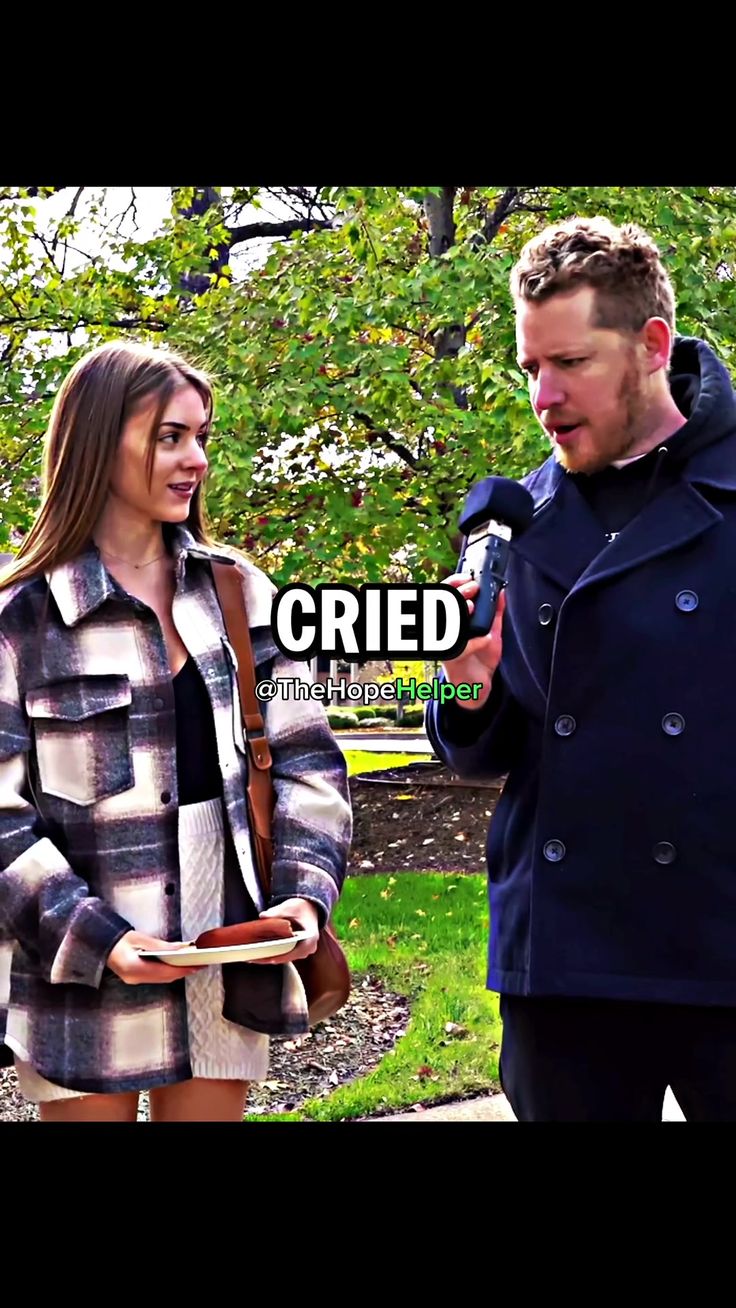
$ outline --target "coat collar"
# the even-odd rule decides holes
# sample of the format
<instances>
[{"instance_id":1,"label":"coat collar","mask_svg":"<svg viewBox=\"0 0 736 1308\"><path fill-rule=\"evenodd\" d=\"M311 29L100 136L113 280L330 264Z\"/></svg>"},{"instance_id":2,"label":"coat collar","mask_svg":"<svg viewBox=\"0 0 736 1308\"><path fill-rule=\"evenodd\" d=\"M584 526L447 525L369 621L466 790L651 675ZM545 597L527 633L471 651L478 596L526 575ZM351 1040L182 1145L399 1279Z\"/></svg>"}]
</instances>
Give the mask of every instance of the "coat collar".
<instances>
[{"instance_id":1,"label":"coat collar","mask_svg":"<svg viewBox=\"0 0 736 1308\"><path fill-rule=\"evenodd\" d=\"M123 601L129 597L106 569L96 546L91 543L79 556L46 573L46 579L62 618L67 626L73 626L98 608L108 599L114 597ZM235 560L224 552L197 542L187 528L175 525L167 533L174 560L177 583L183 582L188 558L234 564Z\"/></svg>"},{"instance_id":2,"label":"coat collar","mask_svg":"<svg viewBox=\"0 0 736 1308\"><path fill-rule=\"evenodd\" d=\"M610 545L591 509L554 458L548 460L525 481L535 501L534 519L526 531L514 540L513 550L566 590L614 575L688 543L722 520L722 514L701 492L701 487L736 493L736 432L694 453L682 470L681 480L654 498Z\"/></svg>"}]
</instances>

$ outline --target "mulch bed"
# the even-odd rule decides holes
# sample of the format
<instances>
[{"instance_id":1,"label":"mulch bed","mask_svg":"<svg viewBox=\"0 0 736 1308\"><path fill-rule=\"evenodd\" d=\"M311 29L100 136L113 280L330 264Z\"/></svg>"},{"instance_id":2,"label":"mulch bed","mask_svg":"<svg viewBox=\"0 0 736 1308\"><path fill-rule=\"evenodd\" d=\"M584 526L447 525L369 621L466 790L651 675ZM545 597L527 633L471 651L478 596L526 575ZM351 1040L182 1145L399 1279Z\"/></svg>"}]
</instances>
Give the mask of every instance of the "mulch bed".
<instances>
[{"instance_id":1,"label":"mulch bed","mask_svg":"<svg viewBox=\"0 0 736 1308\"><path fill-rule=\"evenodd\" d=\"M408 1000L383 988L378 979L369 975L356 986L342 1010L303 1037L272 1040L269 1080L252 1088L248 1106L250 1112L280 1112L294 1110L310 1097L324 1097L336 1088L363 1075L376 1065L406 1031L410 1014Z\"/></svg>"},{"instance_id":2,"label":"mulch bed","mask_svg":"<svg viewBox=\"0 0 736 1308\"><path fill-rule=\"evenodd\" d=\"M293 1111L309 1098L327 1096L338 1085L350 1082L373 1068L405 1032L409 1019L409 1000L385 989L376 977L369 975L355 986L345 1007L331 1019L322 1023L305 1036L272 1039L269 1080L252 1087L247 1106L249 1112L262 1114ZM1 1069L0 1074L0 1121L38 1121L38 1110L20 1096L14 1069ZM139 1120L148 1120L148 1097L145 1093L140 1098Z\"/></svg>"},{"instance_id":3,"label":"mulch bed","mask_svg":"<svg viewBox=\"0 0 736 1308\"><path fill-rule=\"evenodd\" d=\"M403 871L486 872L485 848L489 821L497 805L502 783L470 783L456 778L441 764L427 761L353 777L350 781L354 821L354 832L348 875L359 875Z\"/></svg>"}]
</instances>

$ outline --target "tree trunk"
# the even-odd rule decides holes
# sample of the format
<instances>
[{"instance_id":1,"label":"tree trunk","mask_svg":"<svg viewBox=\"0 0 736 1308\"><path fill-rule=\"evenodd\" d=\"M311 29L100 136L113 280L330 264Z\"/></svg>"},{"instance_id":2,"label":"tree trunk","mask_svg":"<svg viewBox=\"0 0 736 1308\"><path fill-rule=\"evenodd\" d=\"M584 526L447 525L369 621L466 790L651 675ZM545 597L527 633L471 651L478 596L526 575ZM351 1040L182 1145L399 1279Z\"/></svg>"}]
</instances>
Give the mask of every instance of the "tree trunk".
<instances>
[{"instance_id":1,"label":"tree trunk","mask_svg":"<svg viewBox=\"0 0 736 1308\"><path fill-rule=\"evenodd\" d=\"M208 273L185 273L181 279L181 290L187 295L202 295L210 288L212 274L219 275L229 261L230 247L228 243L218 247L217 257L210 262ZM222 202L219 191L213 187L195 187L191 205L178 211L186 218L199 217L203 215L212 207L220 206Z\"/></svg>"},{"instance_id":2,"label":"tree trunk","mask_svg":"<svg viewBox=\"0 0 736 1308\"><path fill-rule=\"evenodd\" d=\"M424 210L429 230L429 254L435 257L442 256L455 242L455 227L453 213L453 205L456 187L442 187L442 195L428 194L424 201Z\"/></svg>"},{"instance_id":3,"label":"tree trunk","mask_svg":"<svg viewBox=\"0 0 736 1308\"><path fill-rule=\"evenodd\" d=\"M453 206L457 187L443 187L441 196L430 194L425 197L424 210L429 229L429 254L434 257L441 257L454 243L456 230L454 221ZM440 328L434 334L434 350L436 359L455 358L465 342L466 330L462 323L454 322ZM468 403L466 393L460 388L452 387L452 394L459 408L467 409Z\"/></svg>"}]
</instances>

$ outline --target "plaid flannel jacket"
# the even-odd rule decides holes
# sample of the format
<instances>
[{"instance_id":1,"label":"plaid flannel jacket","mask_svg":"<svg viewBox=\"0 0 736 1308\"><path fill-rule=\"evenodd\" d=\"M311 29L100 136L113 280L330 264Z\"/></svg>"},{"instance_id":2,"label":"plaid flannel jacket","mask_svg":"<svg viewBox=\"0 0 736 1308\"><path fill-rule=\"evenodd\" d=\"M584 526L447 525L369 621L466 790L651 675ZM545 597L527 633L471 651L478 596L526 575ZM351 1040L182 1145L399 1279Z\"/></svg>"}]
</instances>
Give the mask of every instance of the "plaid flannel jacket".
<instances>
[{"instance_id":1,"label":"plaid flannel jacket","mask_svg":"<svg viewBox=\"0 0 736 1308\"><path fill-rule=\"evenodd\" d=\"M115 1092L152 1087L190 1077L184 983L128 986L105 966L109 952L124 933L133 928L170 940L181 939L177 826L177 783L174 697L163 634L154 612L120 588L94 548L49 574L0 591L0 1038L51 1081L84 1092ZM342 886L350 840L351 822L345 763L318 702L286 699L281 693L263 706L276 795L272 905L294 895L315 901L322 921L327 920ZM178 630L204 681L212 706L223 787L223 801L245 886L256 908L264 908L250 844L245 794L247 768L233 651L228 643L208 561L232 562L241 573L258 677L309 677L306 665L290 663L276 647L269 626L273 585L242 556L196 544L189 532L178 526L171 534L176 573L173 615ZM309 1029L303 990L294 966L256 968L259 1030L293 1034Z\"/></svg>"}]
</instances>

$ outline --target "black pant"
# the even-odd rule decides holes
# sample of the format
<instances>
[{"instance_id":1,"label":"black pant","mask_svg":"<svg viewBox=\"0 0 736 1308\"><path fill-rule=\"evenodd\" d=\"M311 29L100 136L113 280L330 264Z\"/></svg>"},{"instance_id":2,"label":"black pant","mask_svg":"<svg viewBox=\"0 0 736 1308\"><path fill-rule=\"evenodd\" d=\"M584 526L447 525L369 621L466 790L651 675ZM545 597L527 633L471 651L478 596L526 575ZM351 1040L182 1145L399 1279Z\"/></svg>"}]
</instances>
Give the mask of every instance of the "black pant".
<instances>
[{"instance_id":1,"label":"black pant","mask_svg":"<svg viewBox=\"0 0 736 1308\"><path fill-rule=\"evenodd\" d=\"M736 1121L736 1008L727 1008L590 999L536 998L501 995L500 1008L504 1028L499 1070L503 1089L519 1121L661 1121L664 1094L670 1085L687 1121Z\"/></svg>"}]
</instances>

